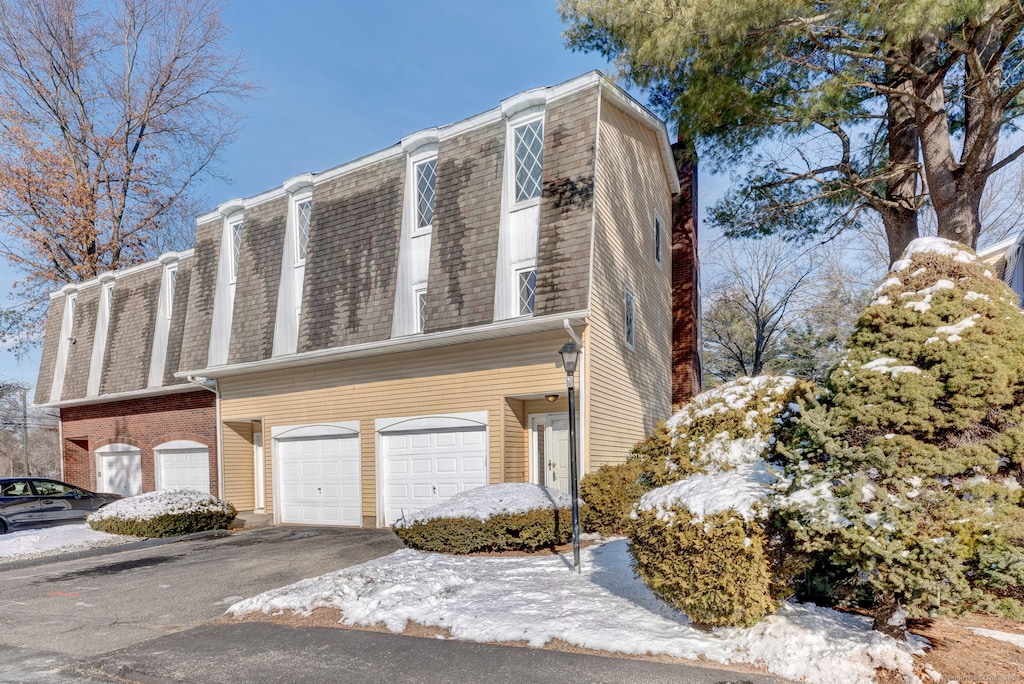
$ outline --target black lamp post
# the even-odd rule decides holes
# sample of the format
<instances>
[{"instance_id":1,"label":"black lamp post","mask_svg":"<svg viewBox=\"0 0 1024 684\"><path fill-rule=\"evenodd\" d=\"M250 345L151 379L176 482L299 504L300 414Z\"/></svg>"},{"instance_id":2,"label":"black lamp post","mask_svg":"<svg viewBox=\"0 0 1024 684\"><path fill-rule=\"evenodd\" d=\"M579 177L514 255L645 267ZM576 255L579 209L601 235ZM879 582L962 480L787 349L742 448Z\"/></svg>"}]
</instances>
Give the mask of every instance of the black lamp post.
<instances>
[{"instance_id":1,"label":"black lamp post","mask_svg":"<svg viewBox=\"0 0 1024 684\"><path fill-rule=\"evenodd\" d=\"M580 573L580 544L579 521L578 462L576 432L575 390L574 377L580 351L579 345L571 341L563 345L559 351L566 374L566 381L568 393L568 409L570 464L570 487L572 506L573 570Z\"/></svg>"}]
</instances>

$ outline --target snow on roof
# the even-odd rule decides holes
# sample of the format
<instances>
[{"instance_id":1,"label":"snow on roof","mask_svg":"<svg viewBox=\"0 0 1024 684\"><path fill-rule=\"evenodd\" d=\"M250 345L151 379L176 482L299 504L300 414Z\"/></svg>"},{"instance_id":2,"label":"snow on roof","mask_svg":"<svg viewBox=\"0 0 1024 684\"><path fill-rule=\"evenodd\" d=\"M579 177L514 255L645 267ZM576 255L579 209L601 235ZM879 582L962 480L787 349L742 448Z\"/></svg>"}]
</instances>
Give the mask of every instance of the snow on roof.
<instances>
[{"instance_id":1,"label":"snow on roof","mask_svg":"<svg viewBox=\"0 0 1024 684\"><path fill-rule=\"evenodd\" d=\"M734 509L744 520L753 520L757 515L756 504L765 499L770 492L770 487L778 478L769 465L761 458L738 466L732 470L692 475L684 480L652 490L643 495L638 504L639 510L655 512L659 520L671 523L674 517L673 507L684 507L699 521L708 516Z\"/></svg>"},{"instance_id":2,"label":"snow on roof","mask_svg":"<svg viewBox=\"0 0 1024 684\"><path fill-rule=\"evenodd\" d=\"M562 556L498 557L466 557L401 550L382 558L260 594L230 606L227 614L239 616L254 612L277 614L289 611L307 615L318 607L340 609L344 625L383 625L393 632L402 632L409 622L448 629L454 638L480 642L524 642L537 648L556 638L580 647L630 654L660 654L689 659L706 658L715 662L759 664L780 677L818 684L843 684L873 681L876 667L898 670L912 681L914 664L911 653L921 653L926 641L913 636L904 644L872 630L870 618L805 604L784 603L778 612L752 628L716 628L710 631L695 629L685 616L660 601L633 573L626 540L616 539L581 550L581 574L575 574Z\"/></svg>"},{"instance_id":3,"label":"snow on roof","mask_svg":"<svg viewBox=\"0 0 1024 684\"><path fill-rule=\"evenodd\" d=\"M395 527L405 527L439 518L472 518L484 521L495 515L503 513L521 513L532 510L543 509L570 508L571 500L569 496L555 489L539 485L526 483L504 483L479 487L464 491L439 504L411 514L395 523Z\"/></svg>"},{"instance_id":4,"label":"snow on roof","mask_svg":"<svg viewBox=\"0 0 1024 684\"><path fill-rule=\"evenodd\" d=\"M176 489L174 490L160 490L118 500L89 515L87 519L91 521L119 518L146 520L167 514L179 514L210 511L225 511L229 505L210 494L191 489Z\"/></svg>"}]
</instances>

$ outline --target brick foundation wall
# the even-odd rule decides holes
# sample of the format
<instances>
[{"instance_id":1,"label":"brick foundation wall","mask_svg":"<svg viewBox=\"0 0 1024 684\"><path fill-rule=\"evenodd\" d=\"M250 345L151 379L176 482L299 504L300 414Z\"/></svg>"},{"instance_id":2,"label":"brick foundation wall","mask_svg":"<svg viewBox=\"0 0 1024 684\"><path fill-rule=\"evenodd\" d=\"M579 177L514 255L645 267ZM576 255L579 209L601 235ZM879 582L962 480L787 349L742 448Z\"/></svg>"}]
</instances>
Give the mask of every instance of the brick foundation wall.
<instances>
[{"instance_id":1,"label":"brick foundation wall","mask_svg":"<svg viewBox=\"0 0 1024 684\"><path fill-rule=\"evenodd\" d=\"M65 408L61 409L63 443L64 479L71 484L92 490L97 486L97 465L94 452L97 448L114 443L126 443L137 447L141 450L143 492L155 490L154 447L171 440L189 440L208 445L211 493L218 492L216 452L216 422L215 395L208 390Z\"/></svg>"}]
</instances>

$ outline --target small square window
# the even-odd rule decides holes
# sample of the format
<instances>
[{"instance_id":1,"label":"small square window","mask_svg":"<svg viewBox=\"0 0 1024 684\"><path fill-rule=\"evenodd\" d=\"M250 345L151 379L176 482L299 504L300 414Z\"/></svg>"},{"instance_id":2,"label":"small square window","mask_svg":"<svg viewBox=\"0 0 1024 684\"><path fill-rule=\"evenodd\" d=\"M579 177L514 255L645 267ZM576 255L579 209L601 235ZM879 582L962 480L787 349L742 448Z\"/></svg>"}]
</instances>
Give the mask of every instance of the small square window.
<instances>
[{"instance_id":1,"label":"small square window","mask_svg":"<svg viewBox=\"0 0 1024 684\"><path fill-rule=\"evenodd\" d=\"M628 288L625 292L624 305L624 340L628 348L635 348L635 297Z\"/></svg>"},{"instance_id":2,"label":"small square window","mask_svg":"<svg viewBox=\"0 0 1024 684\"><path fill-rule=\"evenodd\" d=\"M239 221L230 225L231 235L230 268L230 279L233 283L237 277L240 253L242 243L243 231L243 223Z\"/></svg>"},{"instance_id":3,"label":"small square window","mask_svg":"<svg viewBox=\"0 0 1024 684\"><path fill-rule=\"evenodd\" d=\"M660 216L655 215L654 222L654 256L656 263L661 264L662 260L663 227L663 225Z\"/></svg>"},{"instance_id":4,"label":"small square window","mask_svg":"<svg viewBox=\"0 0 1024 684\"><path fill-rule=\"evenodd\" d=\"M417 195L416 207L417 213L416 229L427 229L431 227L433 220L436 183L436 158L415 165L415 171Z\"/></svg>"},{"instance_id":5,"label":"small square window","mask_svg":"<svg viewBox=\"0 0 1024 684\"><path fill-rule=\"evenodd\" d=\"M519 315L529 315L534 313L535 304L536 282L536 270L533 268L518 270L517 279L519 311Z\"/></svg>"},{"instance_id":6,"label":"small square window","mask_svg":"<svg viewBox=\"0 0 1024 684\"><path fill-rule=\"evenodd\" d=\"M305 200L297 203L296 208L296 238L297 242L296 249L297 261L303 261L306 259L310 228L311 220L311 200Z\"/></svg>"},{"instance_id":7,"label":"small square window","mask_svg":"<svg viewBox=\"0 0 1024 684\"><path fill-rule=\"evenodd\" d=\"M416 313L416 332L423 332L425 325L427 301L425 286L414 290L414 301Z\"/></svg>"}]
</instances>

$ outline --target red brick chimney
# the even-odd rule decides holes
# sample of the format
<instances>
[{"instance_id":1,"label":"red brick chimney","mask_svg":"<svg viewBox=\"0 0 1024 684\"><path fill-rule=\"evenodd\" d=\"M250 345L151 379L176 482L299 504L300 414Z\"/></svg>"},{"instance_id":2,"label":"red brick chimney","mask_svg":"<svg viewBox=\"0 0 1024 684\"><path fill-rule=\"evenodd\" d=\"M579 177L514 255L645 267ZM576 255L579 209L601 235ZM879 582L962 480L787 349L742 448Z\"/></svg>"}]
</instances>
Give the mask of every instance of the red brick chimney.
<instances>
[{"instance_id":1,"label":"red brick chimney","mask_svg":"<svg viewBox=\"0 0 1024 684\"><path fill-rule=\"evenodd\" d=\"M700 391L701 383L700 326L700 287L697 242L697 157L693 144L681 138L672 147L680 184L680 191L673 199L672 228L672 285L673 307L672 397L674 407L687 402Z\"/></svg>"}]
</instances>

